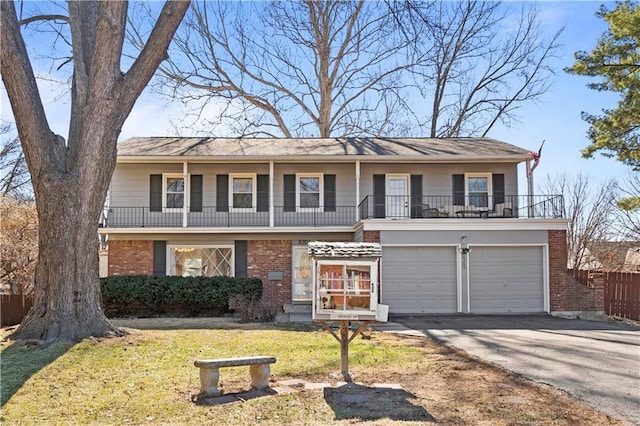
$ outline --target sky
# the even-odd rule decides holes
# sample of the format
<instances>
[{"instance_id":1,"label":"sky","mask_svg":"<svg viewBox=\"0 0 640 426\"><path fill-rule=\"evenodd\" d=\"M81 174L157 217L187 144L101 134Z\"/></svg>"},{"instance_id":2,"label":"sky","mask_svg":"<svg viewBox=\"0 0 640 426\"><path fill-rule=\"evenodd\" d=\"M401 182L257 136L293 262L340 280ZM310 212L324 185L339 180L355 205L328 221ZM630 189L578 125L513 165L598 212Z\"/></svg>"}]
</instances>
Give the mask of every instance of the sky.
<instances>
[{"instance_id":1,"label":"sky","mask_svg":"<svg viewBox=\"0 0 640 426\"><path fill-rule=\"evenodd\" d=\"M537 186L545 181L548 174L554 176L560 173L571 175L581 173L590 177L595 184L611 178L624 179L632 170L613 159L604 157L598 153L591 159L583 159L579 152L590 143L587 138L588 125L581 118L581 111L598 114L603 108L613 107L618 99L615 94L597 92L587 88L586 84L596 80L564 73L563 68L572 65L574 52L581 50L590 51L607 28L605 23L594 15L602 2L582 1L565 1L561 2L540 1L536 4L541 15L542 28L550 35L561 27L565 27L561 40L563 44L553 65L557 71L550 90L536 103L522 107L518 113L519 122L508 128L503 126L494 128L489 136L536 152L545 140L540 163L535 172L534 179ZM183 119L186 109L179 101L169 101L154 94L148 87L136 104L122 130L119 141L136 136L170 136L175 134L174 125ZM52 81L39 81L41 93L52 131L66 136L69 118L69 105L62 101L60 95L61 85ZM3 85L0 94L2 120L13 122L11 110ZM23 32L27 43L37 41L37 32ZM205 114L216 116L216 106L211 104ZM521 188L525 183L523 165L521 169Z\"/></svg>"}]
</instances>

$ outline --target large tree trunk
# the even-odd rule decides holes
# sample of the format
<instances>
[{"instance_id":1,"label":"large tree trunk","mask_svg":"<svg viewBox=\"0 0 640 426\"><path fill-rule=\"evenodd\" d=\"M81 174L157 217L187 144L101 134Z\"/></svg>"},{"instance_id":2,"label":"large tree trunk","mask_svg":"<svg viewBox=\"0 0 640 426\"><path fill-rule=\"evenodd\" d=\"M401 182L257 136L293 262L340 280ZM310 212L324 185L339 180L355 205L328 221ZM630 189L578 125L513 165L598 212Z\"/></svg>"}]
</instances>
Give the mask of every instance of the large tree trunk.
<instances>
[{"instance_id":1,"label":"large tree trunk","mask_svg":"<svg viewBox=\"0 0 640 426\"><path fill-rule=\"evenodd\" d=\"M76 341L89 336L118 335L122 333L109 323L102 310L98 268L98 220L105 196L99 198L86 193L94 189L81 184L81 179L66 173L59 173L38 180L35 191L39 216L39 256L36 271L35 301L34 305L12 338L38 339L47 342L66 340ZM101 176L108 175L102 171Z\"/></svg>"},{"instance_id":2,"label":"large tree trunk","mask_svg":"<svg viewBox=\"0 0 640 426\"><path fill-rule=\"evenodd\" d=\"M71 119L68 141L52 133L48 125L13 3L7 0L0 2L2 23L0 42L2 77L12 108L25 156L32 178L39 220L39 255L36 270L34 305L12 338L36 339L50 342L67 340L76 341L89 336L102 336L121 333L112 326L102 312L99 278L98 243L98 221L115 165L117 137L136 100L166 55L166 50L189 5L189 1L172 1L165 4L143 50L126 73L119 70L128 4L123 1L68 1L74 64L71 94Z\"/></svg>"}]
</instances>

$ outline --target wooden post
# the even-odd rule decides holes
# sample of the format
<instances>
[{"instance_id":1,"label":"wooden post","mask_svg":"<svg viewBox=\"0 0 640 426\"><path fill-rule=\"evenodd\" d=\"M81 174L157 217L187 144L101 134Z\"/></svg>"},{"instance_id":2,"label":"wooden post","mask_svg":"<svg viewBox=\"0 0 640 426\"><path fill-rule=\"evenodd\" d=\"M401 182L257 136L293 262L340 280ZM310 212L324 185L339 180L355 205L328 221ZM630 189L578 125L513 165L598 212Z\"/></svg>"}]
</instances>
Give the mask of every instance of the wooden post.
<instances>
[{"instance_id":1,"label":"wooden post","mask_svg":"<svg viewBox=\"0 0 640 426\"><path fill-rule=\"evenodd\" d=\"M349 327L349 321L341 320L340 323L340 333L341 355L341 368L343 377L346 383L352 381L348 371L348 347L350 340L348 335Z\"/></svg>"},{"instance_id":2,"label":"wooden post","mask_svg":"<svg viewBox=\"0 0 640 426\"><path fill-rule=\"evenodd\" d=\"M324 329L330 332L331 335L340 343L341 353L341 367L343 378L346 382L353 382L348 371L348 348L349 344L357 335L361 334L372 321L368 320L362 322L358 328L349 337L349 320L340 320L340 332L339 336L327 323L327 320L315 320L320 323L321 323Z\"/></svg>"}]
</instances>

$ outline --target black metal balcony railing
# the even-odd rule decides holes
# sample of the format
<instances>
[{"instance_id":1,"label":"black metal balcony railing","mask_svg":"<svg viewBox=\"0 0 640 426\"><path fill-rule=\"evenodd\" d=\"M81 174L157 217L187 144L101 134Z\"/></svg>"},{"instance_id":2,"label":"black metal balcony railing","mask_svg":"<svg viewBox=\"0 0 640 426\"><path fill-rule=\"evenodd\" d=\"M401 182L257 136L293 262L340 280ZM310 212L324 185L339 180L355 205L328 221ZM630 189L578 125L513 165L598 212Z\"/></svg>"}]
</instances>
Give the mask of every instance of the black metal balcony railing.
<instances>
[{"instance_id":1,"label":"black metal balcony railing","mask_svg":"<svg viewBox=\"0 0 640 426\"><path fill-rule=\"evenodd\" d=\"M120 228L133 227L182 227L184 219L182 209L173 209L169 211L155 212L150 211L149 207L114 207L107 208L104 217L103 227L116 227ZM298 211L287 211L281 206L274 206L274 226L297 226L312 227L335 226L352 226L356 221L356 206L337 206L334 211L324 211L320 209L309 209ZM201 212L188 212L187 217L187 226L192 227L270 227L269 211L218 211L215 207L203 207Z\"/></svg>"},{"instance_id":2,"label":"black metal balcony railing","mask_svg":"<svg viewBox=\"0 0 640 426\"><path fill-rule=\"evenodd\" d=\"M419 197L405 196L388 196L380 197L369 195L365 197L358 207L360 219L382 218L391 219L420 218L532 218L540 219L561 218L563 210L563 199L561 195L497 195L475 194L470 196L458 195L454 196L440 195L432 195Z\"/></svg>"},{"instance_id":3,"label":"black metal balcony railing","mask_svg":"<svg viewBox=\"0 0 640 426\"><path fill-rule=\"evenodd\" d=\"M416 198L409 196L394 196L376 197L368 194L357 207L360 219L384 218L389 219L502 218L561 218L563 209L563 200L561 195L520 195L490 196L483 195L461 196L425 196ZM169 211L153 212L147 207L114 207L107 208L103 216L102 227L121 228L148 227L182 227L184 223L183 209L173 209ZM284 206L274 206L273 225L277 227L310 227L353 226L356 222L356 206L337 206L334 211L324 211L320 209L293 211L285 211ZM270 212L244 211L218 211L215 207L203 207L202 212L188 212L186 225L190 227L270 227Z\"/></svg>"}]
</instances>

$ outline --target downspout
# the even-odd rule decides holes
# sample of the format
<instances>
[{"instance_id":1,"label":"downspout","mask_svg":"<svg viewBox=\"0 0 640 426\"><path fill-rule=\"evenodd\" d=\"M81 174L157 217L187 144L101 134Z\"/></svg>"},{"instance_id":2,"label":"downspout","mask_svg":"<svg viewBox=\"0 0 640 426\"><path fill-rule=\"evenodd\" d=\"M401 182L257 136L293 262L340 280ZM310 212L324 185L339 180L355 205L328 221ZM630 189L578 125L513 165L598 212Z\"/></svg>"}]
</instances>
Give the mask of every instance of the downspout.
<instances>
[{"instance_id":1,"label":"downspout","mask_svg":"<svg viewBox=\"0 0 640 426\"><path fill-rule=\"evenodd\" d=\"M531 166L531 160L526 160L527 187L528 201L527 200L528 208L528 218L533 218L533 187L534 189L533 180L533 170L534 170Z\"/></svg>"},{"instance_id":2,"label":"downspout","mask_svg":"<svg viewBox=\"0 0 640 426\"><path fill-rule=\"evenodd\" d=\"M533 173L539 164L541 155L542 148L544 144L544 139L538 152L529 152L531 158L526 161L527 178L528 188L528 217L533 219L534 215L534 188ZM535 160L533 166L531 166L531 160Z\"/></svg>"}]
</instances>

